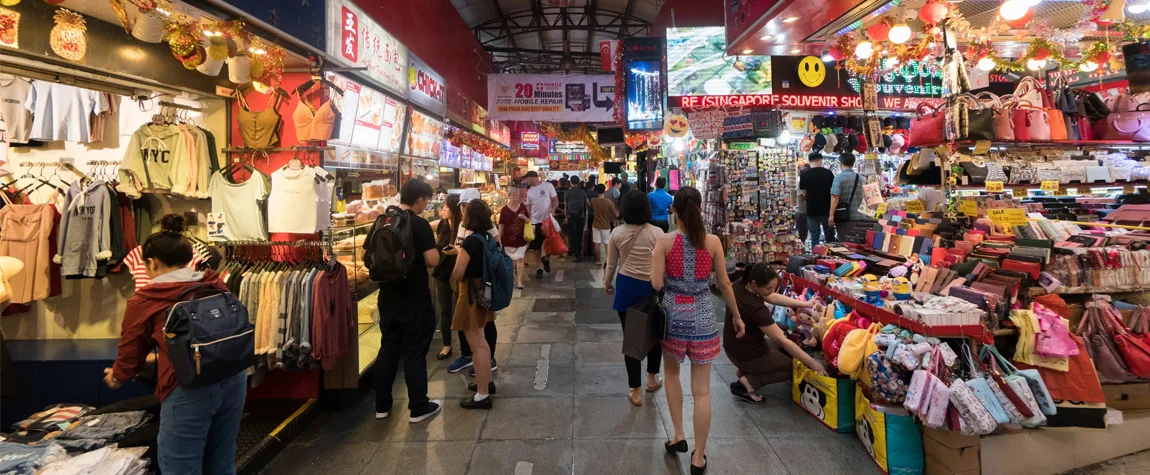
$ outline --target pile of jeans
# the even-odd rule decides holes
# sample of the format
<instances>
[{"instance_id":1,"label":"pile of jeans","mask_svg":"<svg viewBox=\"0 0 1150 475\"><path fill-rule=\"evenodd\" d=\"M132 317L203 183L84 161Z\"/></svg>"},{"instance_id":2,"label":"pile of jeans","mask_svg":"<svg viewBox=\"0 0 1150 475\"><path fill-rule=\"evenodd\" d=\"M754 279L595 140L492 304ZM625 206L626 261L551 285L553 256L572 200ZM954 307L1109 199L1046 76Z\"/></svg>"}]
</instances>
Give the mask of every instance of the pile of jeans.
<instances>
[{"instance_id":1,"label":"pile of jeans","mask_svg":"<svg viewBox=\"0 0 1150 475\"><path fill-rule=\"evenodd\" d=\"M96 449L113 443L148 423L152 416L143 410L134 411L91 415L82 417L55 437L54 441L67 449L87 451Z\"/></svg>"}]
</instances>

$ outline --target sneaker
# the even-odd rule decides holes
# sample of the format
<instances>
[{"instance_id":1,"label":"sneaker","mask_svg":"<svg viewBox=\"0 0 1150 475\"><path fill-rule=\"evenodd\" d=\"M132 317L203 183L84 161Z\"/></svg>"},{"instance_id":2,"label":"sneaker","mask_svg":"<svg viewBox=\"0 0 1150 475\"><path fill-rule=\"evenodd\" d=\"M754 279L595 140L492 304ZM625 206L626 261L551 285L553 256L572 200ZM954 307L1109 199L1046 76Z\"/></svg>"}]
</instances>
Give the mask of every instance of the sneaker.
<instances>
[{"instance_id":1,"label":"sneaker","mask_svg":"<svg viewBox=\"0 0 1150 475\"><path fill-rule=\"evenodd\" d=\"M488 387L489 391L489 395L493 395L497 393L497 389L494 381L490 381ZM468 389L472 391L477 391L477 383L472 382L468 384Z\"/></svg>"},{"instance_id":2,"label":"sneaker","mask_svg":"<svg viewBox=\"0 0 1150 475\"><path fill-rule=\"evenodd\" d=\"M378 419L386 419L389 415L389 411L387 412L378 412L378 410L375 414L375 418Z\"/></svg>"},{"instance_id":3,"label":"sneaker","mask_svg":"<svg viewBox=\"0 0 1150 475\"><path fill-rule=\"evenodd\" d=\"M428 402L423 411L419 412L412 411L409 420L410 423L418 423L434 416L441 412L442 409L441 400L433 400Z\"/></svg>"},{"instance_id":4,"label":"sneaker","mask_svg":"<svg viewBox=\"0 0 1150 475\"><path fill-rule=\"evenodd\" d=\"M449 365L448 369L449 373L456 373L472 366L473 364L472 357L468 356L460 356Z\"/></svg>"},{"instance_id":5,"label":"sneaker","mask_svg":"<svg viewBox=\"0 0 1150 475\"><path fill-rule=\"evenodd\" d=\"M490 395L482 401L475 401L473 397L468 397L460 402L460 407L466 409L492 409L493 405L492 402L492 398Z\"/></svg>"},{"instance_id":6,"label":"sneaker","mask_svg":"<svg viewBox=\"0 0 1150 475\"><path fill-rule=\"evenodd\" d=\"M550 259L544 259L542 260L543 270L549 274L551 271ZM537 275L541 275L539 274L537 273Z\"/></svg>"},{"instance_id":7,"label":"sneaker","mask_svg":"<svg viewBox=\"0 0 1150 475\"><path fill-rule=\"evenodd\" d=\"M492 365L491 369L494 373L498 368L496 360L493 357L492 361ZM469 375L472 377L476 376L475 375L475 371L473 366L469 371Z\"/></svg>"},{"instance_id":8,"label":"sneaker","mask_svg":"<svg viewBox=\"0 0 1150 475\"><path fill-rule=\"evenodd\" d=\"M544 272L542 269L538 269L536 272L536 279L542 279L543 277Z\"/></svg>"}]
</instances>

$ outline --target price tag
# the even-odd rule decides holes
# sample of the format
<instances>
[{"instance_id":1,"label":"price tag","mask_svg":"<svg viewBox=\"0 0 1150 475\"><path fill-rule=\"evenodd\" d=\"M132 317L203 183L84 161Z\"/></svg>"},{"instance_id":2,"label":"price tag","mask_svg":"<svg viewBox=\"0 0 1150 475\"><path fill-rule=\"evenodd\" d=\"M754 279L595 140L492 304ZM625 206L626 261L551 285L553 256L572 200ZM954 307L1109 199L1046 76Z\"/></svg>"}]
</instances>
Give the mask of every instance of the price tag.
<instances>
[{"instance_id":1,"label":"price tag","mask_svg":"<svg viewBox=\"0 0 1150 475\"><path fill-rule=\"evenodd\" d=\"M1125 184L1123 188L1123 192L1126 193L1134 193L1135 191L1135 186L1132 184Z\"/></svg>"},{"instance_id":2,"label":"price tag","mask_svg":"<svg viewBox=\"0 0 1150 475\"><path fill-rule=\"evenodd\" d=\"M865 155L865 159L868 160L877 160L878 158L877 153L866 153Z\"/></svg>"},{"instance_id":3,"label":"price tag","mask_svg":"<svg viewBox=\"0 0 1150 475\"><path fill-rule=\"evenodd\" d=\"M1069 192L1069 188L1062 187L1057 189L1054 193L1055 196L1068 196Z\"/></svg>"},{"instance_id":4,"label":"price tag","mask_svg":"<svg viewBox=\"0 0 1150 475\"><path fill-rule=\"evenodd\" d=\"M923 202L919 200L910 200L905 202L906 211L909 213L914 213L919 214L925 212L925 208Z\"/></svg>"},{"instance_id":5,"label":"price tag","mask_svg":"<svg viewBox=\"0 0 1150 475\"><path fill-rule=\"evenodd\" d=\"M1041 182L1040 190L1044 191L1057 192L1059 189L1059 180L1045 180Z\"/></svg>"},{"instance_id":6,"label":"price tag","mask_svg":"<svg viewBox=\"0 0 1150 475\"><path fill-rule=\"evenodd\" d=\"M881 217L885 215L887 208L887 203L883 202L878 207L875 214L876 215L876 219L881 219Z\"/></svg>"},{"instance_id":7,"label":"price tag","mask_svg":"<svg viewBox=\"0 0 1150 475\"><path fill-rule=\"evenodd\" d=\"M991 209L987 211L988 218L996 225L1001 227L1008 232L1012 232L1012 226L1022 226L1027 224L1027 218L1024 210L1020 208L1015 208L1011 209Z\"/></svg>"},{"instance_id":8,"label":"price tag","mask_svg":"<svg viewBox=\"0 0 1150 475\"><path fill-rule=\"evenodd\" d=\"M979 156L988 154L990 150L992 142L988 140L980 140L976 141L974 150L973 155Z\"/></svg>"},{"instance_id":9,"label":"price tag","mask_svg":"<svg viewBox=\"0 0 1150 475\"><path fill-rule=\"evenodd\" d=\"M978 215L978 209L977 202L973 200L960 200L959 203L959 212L965 215L973 217Z\"/></svg>"},{"instance_id":10,"label":"price tag","mask_svg":"<svg viewBox=\"0 0 1150 475\"><path fill-rule=\"evenodd\" d=\"M985 186L986 191L994 193L1000 193L1004 191L1004 183L1001 181L986 181Z\"/></svg>"}]
</instances>

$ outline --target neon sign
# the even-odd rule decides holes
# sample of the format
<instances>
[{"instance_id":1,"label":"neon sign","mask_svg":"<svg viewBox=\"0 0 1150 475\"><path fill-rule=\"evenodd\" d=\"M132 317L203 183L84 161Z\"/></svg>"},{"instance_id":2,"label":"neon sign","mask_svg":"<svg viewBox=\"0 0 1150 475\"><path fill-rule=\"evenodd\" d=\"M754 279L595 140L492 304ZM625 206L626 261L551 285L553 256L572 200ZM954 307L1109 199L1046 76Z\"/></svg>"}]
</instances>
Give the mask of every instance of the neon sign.
<instances>
[{"instance_id":1,"label":"neon sign","mask_svg":"<svg viewBox=\"0 0 1150 475\"><path fill-rule=\"evenodd\" d=\"M861 109L862 105L861 97L855 96L815 95L779 94L750 94L745 95L672 96L670 101L678 100L680 108L688 110L734 107L776 107L796 109ZM933 100L929 98L880 97L879 104L881 109L892 110L914 109L920 102Z\"/></svg>"},{"instance_id":2,"label":"neon sign","mask_svg":"<svg viewBox=\"0 0 1150 475\"><path fill-rule=\"evenodd\" d=\"M880 76L877 85L877 89L880 94L892 94L941 97L942 93L941 81L942 75L941 69L934 64L926 65L915 60L911 60L894 70ZM860 92L860 84L857 77L852 76L846 80L855 92Z\"/></svg>"}]
</instances>

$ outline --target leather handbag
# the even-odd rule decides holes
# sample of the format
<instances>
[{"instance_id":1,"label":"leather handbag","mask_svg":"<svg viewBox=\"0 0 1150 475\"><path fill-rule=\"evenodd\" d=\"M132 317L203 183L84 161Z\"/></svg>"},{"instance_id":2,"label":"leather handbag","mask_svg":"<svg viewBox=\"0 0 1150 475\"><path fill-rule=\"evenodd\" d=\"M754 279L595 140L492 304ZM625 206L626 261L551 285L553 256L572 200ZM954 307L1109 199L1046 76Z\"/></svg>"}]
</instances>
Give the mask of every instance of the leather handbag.
<instances>
[{"instance_id":1,"label":"leather handbag","mask_svg":"<svg viewBox=\"0 0 1150 475\"><path fill-rule=\"evenodd\" d=\"M1017 140L1025 142L1041 142L1050 141L1050 124L1046 111L1041 108L1020 101L1018 106L1014 111L1012 116L1014 124L1014 129Z\"/></svg>"},{"instance_id":2,"label":"leather handbag","mask_svg":"<svg viewBox=\"0 0 1150 475\"><path fill-rule=\"evenodd\" d=\"M1117 347L1115 342L1109 332L1106 323L1096 302L1092 301L1087 303L1087 309L1082 320L1079 324L1077 334L1084 339L1087 352L1094 363L1100 382L1104 384L1116 384L1132 382L1138 379L1130 370Z\"/></svg>"},{"instance_id":3,"label":"leather handbag","mask_svg":"<svg viewBox=\"0 0 1150 475\"><path fill-rule=\"evenodd\" d=\"M965 115L964 119L958 121L958 138L968 140L995 140L994 118L995 108L988 107L979 100L977 96L964 93L956 102L955 111L956 115Z\"/></svg>"},{"instance_id":4,"label":"leather handbag","mask_svg":"<svg viewBox=\"0 0 1150 475\"><path fill-rule=\"evenodd\" d=\"M1015 135L1012 114L1010 110L1006 108L1000 97L988 92L984 92L975 96L983 100L989 102L989 106L992 111L994 136L994 139L998 141L1015 141Z\"/></svg>"},{"instance_id":5,"label":"leather handbag","mask_svg":"<svg viewBox=\"0 0 1150 475\"><path fill-rule=\"evenodd\" d=\"M1089 120L1084 116L1081 115L1076 118L1079 140L1084 141L1090 141L1097 140Z\"/></svg>"},{"instance_id":6,"label":"leather handbag","mask_svg":"<svg viewBox=\"0 0 1150 475\"><path fill-rule=\"evenodd\" d=\"M1150 142L1150 110L1143 110L1143 108L1150 108L1150 103L1139 104L1136 111L1115 113L1111 114L1106 118L1107 124L1105 140L1129 140L1137 142Z\"/></svg>"},{"instance_id":7,"label":"leather handbag","mask_svg":"<svg viewBox=\"0 0 1150 475\"><path fill-rule=\"evenodd\" d=\"M666 337L667 327L666 312L660 304L663 296L661 292L652 292L646 299L627 309L627 319L624 331L623 353L634 358L644 355Z\"/></svg>"},{"instance_id":8,"label":"leather handbag","mask_svg":"<svg viewBox=\"0 0 1150 475\"><path fill-rule=\"evenodd\" d=\"M940 112L924 102L919 104L917 111L919 115L912 120L910 131L909 146L923 146L929 144L937 144L945 141L945 114ZM929 113L925 111L929 109Z\"/></svg>"},{"instance_id":9,"label":"leather handbag","mask_svg":"<svg viewBox=\"0 0 1150 475\"><path fill-rule=\"evenodd\" d=\"M987 166L979 166L972 162L959 162L964 171L969 178L970 184L980 185L985 183L987 179L988 171Z\"/></svg>"},{"instance_id":10,"label":"leather handbag","mask_svg":"<svg viewBox=\"0 0 1150 475\"><path fill-rule=\"evenodd\" d=\"M1142 379L1150 379L1150 345L1131 333L1122 321L1120 314L1111 304L1107 303L1098 307L1100 314L1107 319L1111 334L1115 344L1132 373Z\"/></svg>"},{"instance_id":11,"label":"leather handbag","mask_svg":"<svg viewBox=\"0 0 1150 475\"><path fill-rule=\"evenodd\" d=\"M1062 111L1054 106L1054 101L1049 90L1045 90L1041 93L1043 101L1043 108L1047 114L1050 130L1050 139L1053 141L1064 141L1068 140L1068 134L1066 128L1066 120Z\"/></svg>"}]
</instances>

